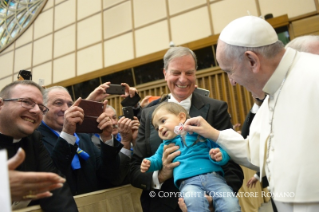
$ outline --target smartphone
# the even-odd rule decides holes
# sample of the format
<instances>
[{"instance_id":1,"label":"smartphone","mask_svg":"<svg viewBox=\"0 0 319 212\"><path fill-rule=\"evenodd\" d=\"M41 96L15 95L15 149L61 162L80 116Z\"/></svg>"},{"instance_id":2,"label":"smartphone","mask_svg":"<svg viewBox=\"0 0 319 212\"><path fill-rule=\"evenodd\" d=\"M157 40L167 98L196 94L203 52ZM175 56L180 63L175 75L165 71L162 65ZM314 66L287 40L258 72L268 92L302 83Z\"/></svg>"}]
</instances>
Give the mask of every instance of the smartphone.
<instances>
[{"instance_id":1,"label":"smartphone","mask_svg":"<svg viewBox=\"0 0 319 212\"><path fill-rule=\"evenodd\" d=\"M18 74L18 80L32 80L32 76L31 71L25 70L20 70Z\"/></svg>"},{"instance_id":2,"label":"smartphone","mask_svg":"<svg viewBox=\"0 0 319 212\"><path fill-rule=\"evenodd\" d=\"M195 88L194 92L204 96L209 97L210 91L202 88Z\"/></svg>"},{"instance_id":3,"label":"smartphone","mask_svg":"<svg viewBox=\"0 0 319 212\"><path fill-rule=\"evenodd\" d=\"M132 107L124 107L122 108L123 112L123 115L127 118L132 119L130 120L134 120L133 116L134 117L133 107L132 109Z\"/></svg>"},{"instance_id":4,"label":"smartphone","mask_svg":"<svg viewBox=\"0 0 319 212\"><path fill-rule=\"evenodd\" d=\"M124 99L121 103L121 104L123 107L127 107L130 106L135 107L141 98L140 97L136 92L135 94L132 99L130 96L129 96Z\"/></svg>"},{"instance_id":5,"label":"smartphone","mask_svg":"<svg viewBox=\"0 0 319 212\"><path fill-rule=\"evenodd\" d=\"M98 126L98 122L96 120L103 112L103 107L104 107L103 103L92 101L82 99L79 105L83 110L84 112L84 118L82 124L77 124L76 128L76 132L79 133L101 133L102 131L96 126Z\"/></svg>"},{"instance_id":6,"label":"smartphone","mask_svg":"<svg viewBox=\"0 0 319 212\"><path fill-rule=\"evenodd\" d=\"M117 84L111 84L110 83L109 88L106 89L106 93L109 94L113 94L124 95L125 93L125 87L121 85Z\"/></svg>"}]
</instances>

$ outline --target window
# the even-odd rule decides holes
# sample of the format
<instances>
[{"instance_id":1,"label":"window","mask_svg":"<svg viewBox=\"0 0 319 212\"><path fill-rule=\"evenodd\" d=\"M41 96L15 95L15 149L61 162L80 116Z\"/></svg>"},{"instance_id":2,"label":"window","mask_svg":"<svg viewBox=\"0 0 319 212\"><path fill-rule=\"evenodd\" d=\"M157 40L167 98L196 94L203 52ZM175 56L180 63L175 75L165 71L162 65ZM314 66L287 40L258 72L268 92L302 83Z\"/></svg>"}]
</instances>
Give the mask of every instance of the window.
<instances>
[{"instance_id":1,"label":"window","mask_svg":"<svg viewBox=\"0 0 319 212\"><path fill-rule=\"evenodd\" d=\"M197 58L198 67L197 70L200 70L213 67L216 66L216 65L213 52L212 46L209 46L204 48L196 50L194 52Z\"/></svg>"},{"instance_id":2,"label":"window","mask_svg":"<svg viewBox=\"0 0 319 212\"><path fill-rule=\"evenodd\" d=\"M98 80L101 78L96 78L94 79L80 83L73 85L74 92L75 98L75 100L79 98L79 97L86 98L94 89L100 85L100 81Z\"/></svg>"},{"instance_id":3,"label":"window","mask_svg":"<svg viewBox=\"0 0 319 212\"><path fill-rule=\"evenodd\" d=\"M163 69L164 65L163 60L160 60L139 66L134 68L134 72L136 81L136 85L137 85L153 81L159 80L164 78Z\"/></svg>"},{"instance_id":4,"label":"window","mask_svg":"<svg viewBox=\"0 0 319 212\"><path fill-rule=\"evenodd\" d=\"M102 81L102 83L109 82L111 82L113 84L117 84L126 83L131 86L134 87L135 85L133 77L132 70L130 69L126 69L128 70L125 70L108 75L103 76L101 77Z\"/></svg>"}]
</instances>

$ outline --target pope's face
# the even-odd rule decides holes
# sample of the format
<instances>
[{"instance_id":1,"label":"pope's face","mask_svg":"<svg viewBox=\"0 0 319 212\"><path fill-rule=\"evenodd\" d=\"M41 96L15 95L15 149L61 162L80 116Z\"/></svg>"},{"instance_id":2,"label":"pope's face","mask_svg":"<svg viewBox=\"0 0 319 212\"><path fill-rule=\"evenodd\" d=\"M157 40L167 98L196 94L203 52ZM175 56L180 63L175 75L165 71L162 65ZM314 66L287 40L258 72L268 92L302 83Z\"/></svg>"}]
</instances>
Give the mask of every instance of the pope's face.
<instances>
[{"instance_id":1,"label":"pope's face","mask_svg":"<svg viewBox=\"0 0 319 212\"><path fill-rule=\"evenodd\" d=\"M168 67L166 71L164 68L164 73L165 79L170 90L170 91L176 100L180 102L181 101L186 99L191 95L195 88L196 80L196 73L195 62L192 56L191 55L187 55L182 57L174 58L168 65Z\"/></svg>"},{"instance_id":2,"label":"pope's face","mask_svg":"<svg viewBox=\"0 0 319 212\"><path fill-rule=\"evenodd\" d=\"M219 40L216 53L216 58L218 62L220 67L228 76L230 83L234 86L235 86L237 82L238 84L243 86L258 97L258 93L262 92L263 93L259 88L261 87L256 84L257 81L252 77L254 77L253 73L252 73L249 65L249 61L245 58L241 61L234 59L225 57L224 48L225 44Z\"/></svg>"},{"instance_id":3,"label":"pope's face","mask_svg":"<svg viewBox=\"0 0 319 212\"><path fill-rule=\"evenodd\" d=\"M0 105L0 132L6 135L19 139L27 136L33 133L36 128L40 125L43 115L37 104L42 104L43 104L43 99L42 94L39 89L33 86L29 85L25 85L19 84L12 88L8 99L23 98L28 99L36 103L36 104L33 108L29 109L22 107L21 102L15 101L5 101L1 100Z\"/></svg>"}]
</instances>

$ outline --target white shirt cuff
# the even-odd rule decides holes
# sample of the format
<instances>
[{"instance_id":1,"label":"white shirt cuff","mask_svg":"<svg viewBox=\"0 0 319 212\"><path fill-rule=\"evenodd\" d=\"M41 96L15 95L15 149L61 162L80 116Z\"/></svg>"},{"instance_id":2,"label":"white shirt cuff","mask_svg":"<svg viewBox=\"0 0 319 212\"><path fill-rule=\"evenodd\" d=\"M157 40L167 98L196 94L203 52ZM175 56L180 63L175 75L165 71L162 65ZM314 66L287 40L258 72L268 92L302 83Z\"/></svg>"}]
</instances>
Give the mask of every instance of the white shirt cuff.
<instances>
[{"instance_id":1,"label":"white shirt cuff","mask_svg":"<svg viewBox=\"0 0 319 212\"><path fill-rule=\"evenodd\" d=\"M260 177L256 174L254 174L254 178L255 178L259 181L260 181Z\"/></svg>"},{"instance_id":2,"label":"white shirt cuff","mask_svg":"<svg viewBox=\"0 0 319 212\"><path fill-rule=\"evenodd\" d=\"M67 141L69 144L74 145L76 141L76 137L67 133L66 133L62 131L60 135L60 137Z\"/></svg>"},{"instance_id":3,"label":"white shirt cuff","mask_svg":"<svg viewBox=\"0 0 319 212\"><path fill-rule=\"evenodd\" d=\"M258 106L255 102L251 110L251 114L252 113L256 114L260 107L261 106Z\"/></svg>"},{"instance_id":4,"label":"white shirt cuff","mask_svg":"<svg viewBox=\"0 0 319 212\"><path fill-rule=\"evenodd\" d=\"M163 185L163 183L159 183L158 176L158 172L160 171L156 170L158 171L154 171L153 174L152 178L153 180L153 188L156 189L160 190L162 185Z\"/></svg>"},{"instance_id":5,"label":"white shirt cuff","mask_svg":"<svg viewBox=\"0 0 319 212\"><path fill-rule=\"evenodd\" d=\"M113 135L110 136L112 136L110 140L103 141L101 138L100 136L100 139L101 141L106 144L110 146L114 146L113 137Z\"/></svg>"},{"instance_id":6,"label":"white shirt cuff","mask_svg":"<svg viewBox=\"0 0 319 212\"><path fill-rule=\"evenodd\" d=\"M131 158L132 153L131 150L125 149L127 148L123 148L119 151L121 152L130 158Z\"/></svg>"}]
</instances>

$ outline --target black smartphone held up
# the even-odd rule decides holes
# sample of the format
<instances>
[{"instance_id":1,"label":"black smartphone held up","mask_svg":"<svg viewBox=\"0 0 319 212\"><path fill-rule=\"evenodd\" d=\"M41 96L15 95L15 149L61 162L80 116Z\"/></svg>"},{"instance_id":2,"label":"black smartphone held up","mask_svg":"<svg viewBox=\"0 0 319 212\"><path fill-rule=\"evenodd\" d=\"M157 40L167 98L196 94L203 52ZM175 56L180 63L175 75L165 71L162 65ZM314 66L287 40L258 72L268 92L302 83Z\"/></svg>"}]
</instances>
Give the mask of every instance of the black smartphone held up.
<instances>
[{"instance_id":1,"label":"black smartphone held up","mask_svg":"<svg viewBox=\"0 0 319 212\"><path fill-rule=\"evenodd\" d=\"M210 91L202 88L195 88L194 92L204 96L209 97Z\"/></svg>"},{"instance_id":2,"label":"black smartphone held up","mask_svg":"<svg viewBox=\"0 0 319 212\"><path fill-rule=\"evenodd\" d=\"M121 104L123 107L127 107L130 106L135 107L140 100L141 99L139 95L136 92L135 94L132 98L129 96L124 99L121 103Z\"/></svg>"},{"instance_id":3,"label":"black smartphone held up","mask_svg":"<svg viewBox=\"0 0 319 212\"><path fill-rule=\"evenodd\" d=\"M130 120L134 120L133 116L134 117L133 107L132 109L132 107L124 107L122 108L123 112L123 115L127 118L132 119Z\"/></svg>"},{"instance_id":4,"label":"black smartphone held up","mask_svg":"<svg viewBox=\"0 0 319 212\"><path fill-rule=\"evenodd\" d=\"M25 70L20 70L18 74L18 80L32 80L32 76L31 71Z\"/></svg>"},{"instance_id":5,"label":"black smartphone held up","mask_svg":"<svg viewBox=\"0 0 319 212\"><path fill-rule=\"evenodd\" d=\"M110 83L109 88L106 89L106 93L109 94L113 94L124 95L125 93L125 87L119 84L111 84Z\"/></svg>"}]
</instances>

